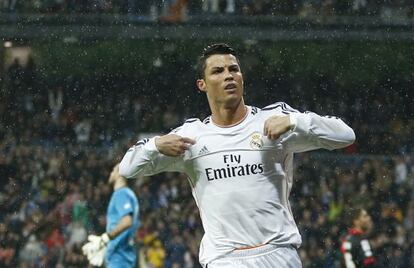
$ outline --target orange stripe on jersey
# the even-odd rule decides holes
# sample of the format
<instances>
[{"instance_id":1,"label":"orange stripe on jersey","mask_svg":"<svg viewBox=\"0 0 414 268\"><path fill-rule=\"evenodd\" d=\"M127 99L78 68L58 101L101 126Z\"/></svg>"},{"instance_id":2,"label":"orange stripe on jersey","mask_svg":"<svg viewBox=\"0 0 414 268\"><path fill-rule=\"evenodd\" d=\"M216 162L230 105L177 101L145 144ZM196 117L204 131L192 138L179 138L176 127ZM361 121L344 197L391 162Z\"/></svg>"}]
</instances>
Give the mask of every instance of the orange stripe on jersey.
<instances>
[{"instance_id":1,"label":"orange stripe on jersey","mask_svg":"<svg viewBox=\"0 0 414 268\"><path fill-rule=\"evenodd\" d=\"M234 250L244 250L251 249L259 247L266 245L267 244L261 244L253 246L241 247Z\"/></svg>"}]
</instances>

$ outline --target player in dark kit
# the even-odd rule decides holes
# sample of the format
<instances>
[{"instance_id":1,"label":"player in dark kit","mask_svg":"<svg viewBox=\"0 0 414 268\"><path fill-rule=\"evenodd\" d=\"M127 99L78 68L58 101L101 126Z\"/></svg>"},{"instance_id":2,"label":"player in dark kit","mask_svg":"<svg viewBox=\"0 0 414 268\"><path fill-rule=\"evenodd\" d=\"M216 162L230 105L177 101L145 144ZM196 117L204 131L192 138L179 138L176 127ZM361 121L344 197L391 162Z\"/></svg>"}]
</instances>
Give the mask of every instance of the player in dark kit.
<instances>
[{"instance_id":1,"label":"player in dark kit","mask_svg":"<svg viewBox=\"0 0 414 268\"><path fill-rule=\"evenodd\" d=\"M373 254L369 240L367 239L367 235L371 230L373 225L372 220L370 216L365 209L359 208L355 208L348 211L346 215L351 222L351 227L348 231L347 235L341 244L342 260L342 267L350 268L367 267L377 267L376 259Z\"/></svg>"}]
</instances>

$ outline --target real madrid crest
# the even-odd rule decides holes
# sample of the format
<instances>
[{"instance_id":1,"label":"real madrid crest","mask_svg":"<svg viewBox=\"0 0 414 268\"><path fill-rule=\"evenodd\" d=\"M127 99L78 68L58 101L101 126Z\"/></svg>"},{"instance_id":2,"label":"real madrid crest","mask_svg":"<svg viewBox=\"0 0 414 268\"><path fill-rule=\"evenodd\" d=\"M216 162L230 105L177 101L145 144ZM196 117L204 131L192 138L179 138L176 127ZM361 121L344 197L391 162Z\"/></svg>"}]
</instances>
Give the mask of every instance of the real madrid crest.
<instances>
[{"instance_id":1,"label":"real madrid crest","mask_svg":"<svg viewBox=\"0 0 414 268\"><path fill-rule=\"evenodd\" d=\"M258 132L254 132L251 136L250 145L252 149L261 149L263 146L262 134Z\"/></svg>"}]
</instances>

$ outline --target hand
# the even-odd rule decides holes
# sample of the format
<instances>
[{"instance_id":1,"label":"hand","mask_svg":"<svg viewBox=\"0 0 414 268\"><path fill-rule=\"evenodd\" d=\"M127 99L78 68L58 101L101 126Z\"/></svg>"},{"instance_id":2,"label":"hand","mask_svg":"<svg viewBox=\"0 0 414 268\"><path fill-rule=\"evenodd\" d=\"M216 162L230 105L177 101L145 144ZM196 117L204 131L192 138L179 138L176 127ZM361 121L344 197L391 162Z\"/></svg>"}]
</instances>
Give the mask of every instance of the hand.
<instances>
[{"instance_id":1,"label":"hand","mask_svg":"<svg viewBox=\"0 0 414 268\"><path fill-rule=\"evenodd\" d=\"M278 139L280 136L290 130L292 126L290 120L290 116L288 115L286 116L273 116L267 119L264 124L264 135L268 137L269 139L274 140Z\"/></svg>"},{"instance_id":2,"label":"hand","mask_svg":"<svg viewBox=\"0 0 414 268\"><path fill-rule=\"evenodd\" d=\"M102 265L104 261L106 250L106 246L100 250L96 252L89 255L88 257L89 263L93 266L98 266L98 267L102 266Z\"/></svg>"},{"instance_id":3,"label":"hand","mask_svg":"<svg viewBox=\"0 0 414 268\"><path fill-rule=\"evenodd\" d=\"M89 242L85 244L82 248L82 250L85 256L89 252L99 251L101 249L106 246L110 239L107 233L105 233L100 236L93 235L89 235L88 237L88 240Z\"/></svg>"},{"instance_id":4,"label":"hand","mask_svg":"<svg viewBox=\"0 0 414 268\"><path fill-rule=\"evenodd\" d=\"M88 240L89 242L85 244L82 248L82 253L88 257L89 263L90 261L92 265L91 259L92 260L97 263L99 263L99 260L104 258L106 249L106 245L107 245L110 239L107 233L103 234L99 236L95 235L90 235L88 236ZM102 254L102 258L100 257Z\"/></svg>"},{"instance_id":5,"label":"hand","mask_svg":"<svg viewBox=\"0 0 414 268\"><path fill-rule=\"evenodd\" d=\"M168 134L155 139L155 144L159 152L165 155L169 156L173 156L173 157L182 155L185 151L189 149L190 146L196 143L193 139L187 137L183 137L173 134Z\"/></svg>"}]
</instances>

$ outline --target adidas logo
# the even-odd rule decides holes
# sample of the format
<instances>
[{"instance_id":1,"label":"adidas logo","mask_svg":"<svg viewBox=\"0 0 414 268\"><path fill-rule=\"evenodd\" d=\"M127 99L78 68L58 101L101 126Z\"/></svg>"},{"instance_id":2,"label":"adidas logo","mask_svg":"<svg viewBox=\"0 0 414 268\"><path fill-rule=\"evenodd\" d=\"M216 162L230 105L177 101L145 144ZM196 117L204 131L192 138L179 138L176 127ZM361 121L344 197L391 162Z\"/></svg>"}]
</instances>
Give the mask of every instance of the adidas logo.
<instances>
[{"instance_id":1,"label":"adidas logo","mask_svg":"<svg viewBox=\"0 0 414 268\"><path fill-rule=\"evenodd\" d=\"M206 146L202 146L204 147L200 150L198 155L203 155L209 153L209 151Z\"/></svg>"}]
</instances>

